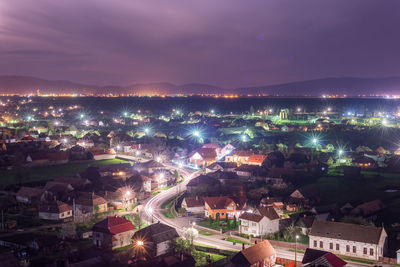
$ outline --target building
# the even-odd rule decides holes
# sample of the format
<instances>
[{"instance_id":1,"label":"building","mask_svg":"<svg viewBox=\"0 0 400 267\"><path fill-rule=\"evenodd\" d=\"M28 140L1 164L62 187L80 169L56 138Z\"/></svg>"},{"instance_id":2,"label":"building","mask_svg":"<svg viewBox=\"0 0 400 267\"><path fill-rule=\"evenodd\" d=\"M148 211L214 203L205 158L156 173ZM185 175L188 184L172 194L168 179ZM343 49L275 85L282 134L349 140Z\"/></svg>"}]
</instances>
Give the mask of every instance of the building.
<instances>
[{"instance_id":1,"label":"building","mask_svg":"<svg viewBox=\"0 0 400 267\"><path fill-rule=\"evenodd\" d=\"M142 229L137 231L133 236L133 241L136 246L143 246L146 250L146 255L152 258L164 255L173 252L173 243L175 239L179 237L176 229L164 224L159 222L148 226Z\"/></svg>"},{"instance_id":2,"label":"building","mask_svg":"<svg viewBox=\"0 0 400 267\"><path fill-rule=\"evenodd\" d=\"M123 218L115 216L116 217L109 217L95 224L92 229L93 233L93 242L94 246L103 248L108 249L114 249L127 246L132 243L132 237L134 233L135 228L131 222Z\"/></svg>"},{"instance_id":3,"label":"building","mask_svg":"<svg viewBox=\"0 0 400 267\"><path fill-rule=\"evenodd\" d=\"M304 254L302 262L302 266L315 267L342 267L346 265L347 263L332 253L320 250L313 249L307 248Z\"/></svg>"},{"instance_id":4,"label":"building","mask_svg":"<svg viewBox=\"0 0 400 267\"><path fill-rule=\"evenodd\" d=\"M235 162L239 166L243 164L248 164L248 160L250 157L250 156L254 154L252 151L248 150L235 150L231 155L227 155L225 158L225 161L228 162Z\"/></svg>"},{"instance_id":5,"label":"building","mask_svg":"<svg viewBox=\"0 0 400 267\"><path fill-rule=\"evenodd\" d=\"M234 217L238 218L242 212L242 209L247 205L240 207L239 203L235 203L235 202L232 198L225 196L219 196L215 197L204 197L204 207L205 217L207 218L211 216L212 220L216 220L217 218L221 219L225 219L228 215L228 219L234 219Z\"/></svg>"},{"instance_id":6,"label":"building","mask_svg":"<svg viewBox=\"0 0 400 267\"><path fill-rule=\"evenodd\" d=\"M315 220L309 234L309 247L311 248L325 250L337 254L346 256L363 258L377 261L383 256L386 251L387 243L387 235L383 227L368 226L336 222Z\"/></svg>"},{"instance_id":7,"label":"building","mask_svg":"<svg viewBox=\"0 0 400 267\"><path fill-rule=\"evenodd\" d=\"M46 193L46 191L45 190L41 188L27 187L21 187L17 193L16 194L16 198L17 202L28 204L39 202L44 200Z\"/></svg>"},{"instance_id":8,"label":"building","mask_svg":"<svg viewBox=\"0 0 400 267\"><path fill-rule=\"evenodd\" d=\"M255 155L252 155L248 158L247 163L249 165L263 166L262 165L262 164L265 160L268 157L265 155L253 154Z\"/></svg>"},{"instance_id":9,"label":"building","mask_svg":"<svg viewBox=\"0 0 400 267\"><path fill-rule=\"evenodd\" d=\"M246 212L240 215L239 219L240 219L239 233L256 236L262 236L270 233L274 233L279 231L279 221L280 217L279 216L273 207L265 207L259 209L254 213L250 213Z\"/></svg>"},{"instance_id":10,"label":"building","mask_svg":"<svg viewBox=\"0 0 400 267\"><path fill-rule=\"evenodd\" d=\"M81 211L83 213L99 213L107 211L107 201L103 198L93 193L81 192L75 202L76 209Z\"/></svg>"},{"instance_id":11,"label":"building","mask_svg":"<svg viewBox=\"0 0 400 267\"><path fill-rule=\"evenodd\" d=\"M267 239L263 241L243 250L239 252L232 258L231 263L227 266L248 267L269 267L275 265L276 259L276 254L275 250Z\"/></svg>"},{"instance_id":12,"label":"building","mask_svg":"<svg viewBox=\"0 0 400 267\"><path fill-rule=\"evenodd\" d=\"M185 197L182 202L181 207L185 209L188 213L197 214L203 214L204 212L204 201L202 197L201 197L195 196L197 197Z\"/></svg>"},{"instance_id":13,"label":"building","mask_svg":"<svg viewBox=\"0 0 400 267\"><path fill-rule=\"evenodd\" d=\"M217 153L215 148L201 148L196 150L189 155L189 162L197 166L208 166L217 161Z\"/></svg>"},{"instance_id":14,"label":"building","mask_svg":"<svg viewBox=\"0 0 400 267\"><path fill-rule=\"evenodd\" d=\"M64 220L71 219L73 215L71 206L63 202L59 201L43 204L41 204L39 208L39 217L40 219L51 220L59 221Z\"/></svg>"}]
</instances>

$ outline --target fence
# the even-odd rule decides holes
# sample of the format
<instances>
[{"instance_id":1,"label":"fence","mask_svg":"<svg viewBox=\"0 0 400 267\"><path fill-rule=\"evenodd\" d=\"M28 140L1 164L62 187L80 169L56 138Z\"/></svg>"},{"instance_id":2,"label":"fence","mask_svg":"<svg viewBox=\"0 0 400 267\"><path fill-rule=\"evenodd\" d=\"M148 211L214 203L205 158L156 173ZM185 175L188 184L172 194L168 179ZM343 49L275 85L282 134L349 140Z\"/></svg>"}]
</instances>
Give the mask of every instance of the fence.
<instances>
[{"instance_id":1,"label":"fence","mask_svg":"<svg viewBox=\"0 0 400 267\"><path fill-rule=\"evenodd\" d=\"M272 246L283 247L295 249L296 248L296 244L294 243L282 241L270 240L268 240ZM309 248L309 246L305 244L303 244L297 243L297 249L305 250L305 249ZM254 243L255 243L255 241L259 242L263 241L259 238L251 238L251 242Z\"/></svg>"}]
</instances>

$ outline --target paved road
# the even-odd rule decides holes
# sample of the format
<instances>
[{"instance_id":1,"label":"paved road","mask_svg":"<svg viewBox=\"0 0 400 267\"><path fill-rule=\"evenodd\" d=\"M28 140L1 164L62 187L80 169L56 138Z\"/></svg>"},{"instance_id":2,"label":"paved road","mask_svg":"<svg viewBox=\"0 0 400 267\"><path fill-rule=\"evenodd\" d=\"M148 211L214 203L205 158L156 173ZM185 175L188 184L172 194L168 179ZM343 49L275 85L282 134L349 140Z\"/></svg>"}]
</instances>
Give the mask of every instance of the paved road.
<instances>
[{"instance_id":1,"label":"paved road","mask_svg":"<svg viewBox=\"0 0 400 267\"><path fill-rule=\"evenodd\" d=\"M183 235L185 229L190 226L188 220L180 218L170 219L164 217L161 212L161 205L168 200L186 190L186 186L189 181L200 174L202 171L192 172L171 164L163 164L172 169L177 169L184 177L184 181L176 186L162 192L147 200L142 211L149 222L155 222L159 221L176 229L179 234ZM217 247L221 249L234 250L242 250L242 244L236 244L223 240L224 236L216 234L216 235L209 236L199 235L195 242L210 246ZM295 259L295 252L283 248L275 247L276 252L278 257L293 260ZM352 267L362 267L369 266L371 265L352 262L348 262L347 266ZM297 253L297 259L301 261L303 257L303 253Z\"/></svg>"}]
</instances>

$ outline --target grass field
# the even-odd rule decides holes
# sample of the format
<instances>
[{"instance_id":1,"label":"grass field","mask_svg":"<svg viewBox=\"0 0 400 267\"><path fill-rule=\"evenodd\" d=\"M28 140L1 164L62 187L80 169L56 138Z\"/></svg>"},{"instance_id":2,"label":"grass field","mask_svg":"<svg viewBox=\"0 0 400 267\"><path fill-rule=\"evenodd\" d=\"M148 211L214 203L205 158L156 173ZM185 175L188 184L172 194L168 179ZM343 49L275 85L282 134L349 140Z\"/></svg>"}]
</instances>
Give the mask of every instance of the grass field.
<instances>
[{"instance_id":1,"label":"grass field","mask_svg":"<svg viewBox=\"0 0 400 267\"><path fill-rule=\"evenodd\" d=\"M359 179L346 178L343 176L326 176L317 180L314 184L319 191L322 197L322 204L330 204L334 203L343 204L347 202L363 202L377 199L386 200L396 198L400 198L400 191L392 193L383 192L390 187L400 187L400 175L395 173L383 173L364 171L362 173L365 178Z\"/></svg>"},{"instance_id":2,"label":"grass field","mask_svg":"<svg viewBox=\"0 0 400 267\"><path fill-rule=\"evenodd\" d=\"M251 243L240 240L230 237L228 237L227 239L226 237L226 241L233 242L231 243L244 244L249 244Z\"/></svg>"},{"instance_id":3,"label":"grass field","mask_svg":"<svg viewBox=\"0 0 400 267\"><path fill-rule=\"evenodd\" d=\"M222 255L209 253L201 251L194 250L192 253L192 254L196 261L196 266L204 266L208 264L206 258L207 260L207 256L210 257L211 262L215 262L221 259L225 258L226 257Z\"/></svg>"},{"instance_id":4,"label":"grass field","mask_svg":"<svg viewBox=\"0 0 400 267\"><path fill-rule=\"evenodd\" d=\"M66 164L46 166L37 166L24 169L27 173L26 177L23 181L23 183L41 182L53 179L60 176L68 177L71 176L75 176L79 172L84 170L90 166L100 166L114 164L123 163L127 163L128 161L121 160L117 159L107 159L109 160L90 161L82 163L75 163L71 162ZM12 171L0 170L0 184L11 184L15 183L14 177L16 172Z\"/></svg>"}]
</instances>

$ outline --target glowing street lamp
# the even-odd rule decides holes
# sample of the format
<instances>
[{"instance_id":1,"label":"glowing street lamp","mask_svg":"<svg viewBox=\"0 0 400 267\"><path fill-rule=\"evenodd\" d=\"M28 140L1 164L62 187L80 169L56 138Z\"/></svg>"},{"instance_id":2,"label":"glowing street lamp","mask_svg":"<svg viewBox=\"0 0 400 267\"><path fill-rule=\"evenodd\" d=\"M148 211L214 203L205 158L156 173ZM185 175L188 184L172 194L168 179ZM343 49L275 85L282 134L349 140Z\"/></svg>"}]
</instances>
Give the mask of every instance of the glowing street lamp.
<instances>
[{"instance_id":1,"label":"glowing street lamp","mask_svg":"<svg viewBox=\"0 0 400 267\"><path fill-rule=\"evenodd\" d=\"M339 157L345 152L341 149L339 149L338 152Z\"/></svg>"},{"instance_id":2,"label":"glowing street lamp","mask_svg":"<svg viewBox=\"0 0 400 267\"><path fill-rule=\"evenodd\" d=\"M161 157L159 155L156 159L157 162L161 162Z\"/></svg>"},{"instance_id":3,"label":"glowing street lamp","mask_svg":"<svg viewBox=\"0 0 400 267\"><path fill-rule=\"evenodd\" d=\"M241 138L242 142L247 142L247 136L246 135L242 135Z\"/></svg>"},{"instance_id":4,"label":"glowing street lamp","mask_svg":"<svg viewBox=\"0 0 400 267\"><path fill-rule=\"evenodd\" d=\"M84 118L84 114L80 114L80 118Z\"/></svg>"},{"instance_id":5,"label":"glowing street lamp","mask_svg":"<svg viewBox=\"0 0 400 267\"><path fill-rule=\"evenodd\" d=\"M58 120L57 122L56 120L54 124L56 125L54 126L56 126L60 125L59 124Z\"/></svg>"},{"instance_id":6,"label":"glowing street lamp","mask_svg":"<svg viewBox=\"0 0 400 267\"><path fill-rule=\"evenodd\" d=\"M312 141L312 142L315 146L318 142L318 139L317 138L313 138Z\"/></svg>"},{"instance_id":7,"label":"glowing street lamp","mask_svg":"<svg viewBox=\"0 0 400 267\"><path fill-rule=\"evenodd\" d=\"M149 132L149 128L145 128L144 131L147 135Z\"/></svg>"},{"instance_id":8,"label":"glowing street lamp","mask_svg":"<svg viewBox=\"0 0 400 267\"><path fill-rule=\"evenodd\" d=\"M141 240L139 240L135 243L139 246L143 246L144 244L145 243Z\"/></svg>"},{"instance_id":9,"label":"glowing street lamp","mask_svg":"<svg viewBox=\"0 0 400 267\"><path fill-rule=\"evenodd\" d=\"M129 115L127 114L129 113L125 112L122 114L126 117Z\"/></svg>"},{"instance_id":10,"label":"glowing street lamp","mask_svg":"<svg viewBox=\"0 0 400 267\"><path fill-rule=\"evenodd\" d=\"M198 130L194 130L196 131L193 131L193 135L196 137L200 137L200 132Z\"/></svg>"},{"instance_id":11,"label":"glowing street lamp","mask_svg":"<svg viewBox=\"0 0 400 267\"><path fill-rule=\"evenodd\" d=\"M211 113L212 114L216 113L215 112L212 108Z\"/></svg>"},{"instance_id":12,"label":"glowing street lamp","mask_svg":"<svg viewBox=\"0 0 400 267\"><path fill-rule=\"evenodd\" d=\"M140 151L136 151L135 154L137 156L141 155L140 154Z\"/></svg>"},{"instance_id":13,"label":"glowing street lamp","mask_svg":"<svg viewBox=\"0 0 400 267\"><path fill-rule=\"evenodd\" d=\"M65 138L63 140L64 145L65 144L69 141Z\"/></svg>"},{"instance_id":14,"label":"glowing street lamp","mask_svg":"<svg viewBox=\"0 0 400 267\"><path fill-rule=\"evenodd\" d=\"M119 146L118 144L116 147L117 150L120 150L121 148L120 144Z\"/></svg>"}]
</instances>

